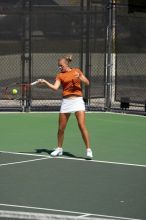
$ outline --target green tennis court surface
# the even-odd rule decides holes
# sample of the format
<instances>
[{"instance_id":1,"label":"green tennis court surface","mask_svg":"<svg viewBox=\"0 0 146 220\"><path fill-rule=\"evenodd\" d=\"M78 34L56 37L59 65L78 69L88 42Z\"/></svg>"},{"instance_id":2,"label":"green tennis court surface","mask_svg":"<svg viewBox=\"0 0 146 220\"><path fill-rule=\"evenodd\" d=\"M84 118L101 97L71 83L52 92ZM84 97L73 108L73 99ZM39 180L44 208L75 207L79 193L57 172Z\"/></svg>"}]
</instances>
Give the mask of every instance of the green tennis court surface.
<instances>
[{"instance_id":1,"label":"green tennis court surface","mask_svg":"<svg viewBox=\"0 0 146 220\"><path fill-rule=\"evenodd\" d=\"M48 155L56 145L57 122L58 114L48 113L19 113L5 114L0 114L0 209L3 210L33 212L67 215L75 216L77 219L83 216L87 217L113 219L146 219L146 122L146 118L144 117L121 115L102 113L91 113L87 114L87 126L89 130L91 138L91 144L94 154L94 161L89 161L84 159L85 149L77 125L74 115L71 116L65 135L64 152L64 156L59 158L52 158Z\"/></svg>"}]
</instances>

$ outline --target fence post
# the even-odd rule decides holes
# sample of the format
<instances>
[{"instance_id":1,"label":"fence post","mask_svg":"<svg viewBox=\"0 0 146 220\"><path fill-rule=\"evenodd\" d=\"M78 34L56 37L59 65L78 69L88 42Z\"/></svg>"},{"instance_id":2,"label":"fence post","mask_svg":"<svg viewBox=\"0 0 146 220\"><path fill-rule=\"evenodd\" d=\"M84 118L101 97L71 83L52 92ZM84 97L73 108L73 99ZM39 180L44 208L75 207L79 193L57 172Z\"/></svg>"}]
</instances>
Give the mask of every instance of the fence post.
<instances>
[{"instance_id":1,"label":"fence post","mask_svg":"<svg viewBox=\"0 0 146 220\"><path fill-rule=\"evenodd\" d=\"M83 69L83 62L84 48L84 0L80 0L80 4L81 18L80 23L81 21L81 30L80 43L81 47L80 45L80 67L82 71Z\"/></svg>"},{"instance_id":2,"label":"fence post","mask_svg":"<svg viewBox=\"0 0 146 220\"><path fill-rule=\"evenodd\" d=\"M107 6L108 14L108 21L107 28L106 45L106 74L105 91L106 91L105 96L105 109L109 111L111 108L112 85L112 74L111 76L112 68L112 58L111 60L112 52L112 0L109 0L108 7Z\"/></svg>"},{"instance_id":3,"label":"fence post","mask_svg":"<svg viewBox=\"0 0 146 220\"><path fill-rule=\"evenodd\" d=\"M26 61L28 66L27 67L27 80L30 85L31 82L31 77L32 79L31 72L31 61L32 63L31 55L31 51L32 53L31 48L31 16L32 0L26 0L27 13L26 20L26 31L25 38L26 36L25 41L25 47ZM27 90L26 88L26 111L30 111L31 105L31 87L29 86Z\"/></svg>"},{"instance_id":4,"label":"fence post","mask_svg":"<svg viewBox=\"0 0 146 220\"><path fill-rule=\"evenodd\" d=\"M87 78L90 80L90 8L91 4L90 0L87 0L86 5L86 59L85 70ZM85 103L88 104L89 100L90 93L90 89L89 87L85 87Z\"/></svg>"},{"instance_id":5,"label":"fence post","mask_svg":"<svg viewBox=\"0 0 146 220\"><path fill-rule=\"evenodd\" d=\"M22 74L21 78L22 84L31 83L31 0L23 0L23 8L25 12L23 16L23 45L22 62ZM30 110L31 100L31 87L27 88L24 86L22 86L22 105L23 111L28 111Z\"/></svg>"}]
</instances>

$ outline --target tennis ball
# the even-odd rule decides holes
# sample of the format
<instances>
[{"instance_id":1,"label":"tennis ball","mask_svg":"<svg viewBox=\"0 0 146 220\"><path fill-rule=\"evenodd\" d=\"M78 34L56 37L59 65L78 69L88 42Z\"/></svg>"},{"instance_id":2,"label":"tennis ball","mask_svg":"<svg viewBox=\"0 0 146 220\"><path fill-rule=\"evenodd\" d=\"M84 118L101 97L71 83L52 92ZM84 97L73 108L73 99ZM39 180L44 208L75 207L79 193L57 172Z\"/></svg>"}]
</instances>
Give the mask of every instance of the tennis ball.
<instances>
[{"instance_id":1,"label":"tennis ball","mask_svg":"<svg viewBox=\"0 0 146 220\"><path fill-rule=\"evenodd\" d=\"M16 90L18 89L13 89L12 92L13 95L16 95L18 91Z\"/></svg>"}]
</instances>

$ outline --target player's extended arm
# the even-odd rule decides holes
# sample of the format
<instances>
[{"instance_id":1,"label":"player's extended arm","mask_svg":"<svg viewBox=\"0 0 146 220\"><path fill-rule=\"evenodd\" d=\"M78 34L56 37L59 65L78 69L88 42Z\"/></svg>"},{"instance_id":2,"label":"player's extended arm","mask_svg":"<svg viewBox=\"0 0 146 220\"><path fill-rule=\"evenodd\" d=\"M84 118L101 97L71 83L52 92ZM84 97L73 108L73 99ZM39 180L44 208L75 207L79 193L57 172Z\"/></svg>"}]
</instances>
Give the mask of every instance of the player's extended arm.
<instances>
[{"instance_id":1,"label":"player's extended arm","mask_svg":"<svg viewBox=\"0 0 146 220\"><path fill-rule=\"evenodd\" d=\"M56 80L54 84L52 84L45 80L39 80L38 82L42 84L45 84L50 88L56 91L57 90L59 89L61 82L60 84L60 80Z\"/></svg>"}]
</instances>

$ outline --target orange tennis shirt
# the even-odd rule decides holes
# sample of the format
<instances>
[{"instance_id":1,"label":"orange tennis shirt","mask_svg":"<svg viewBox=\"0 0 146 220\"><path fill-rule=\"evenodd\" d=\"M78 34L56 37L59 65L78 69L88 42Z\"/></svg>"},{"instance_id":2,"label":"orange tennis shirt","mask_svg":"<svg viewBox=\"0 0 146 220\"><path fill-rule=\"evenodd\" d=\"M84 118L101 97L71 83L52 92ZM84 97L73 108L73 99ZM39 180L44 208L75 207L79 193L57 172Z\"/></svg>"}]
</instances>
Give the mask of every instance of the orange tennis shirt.
<instances>
[{"instance_id":1,"label":"orange tennis shirt","mask_svg":"<svg viewBox=\"0 0 146 220\"><path fill-rule=\"evenodd\" d=\"M73 95L80 96L84 95L82 93L81 84L81 80L75 76L78 72L80 77L82 74L83 76L83 74L79 68L72 68L74 69L70 69L72 70L68 72L58 73L56 77L56 80L60 80L63 90L63 97Z\"/></svg>"}]
</instances>

